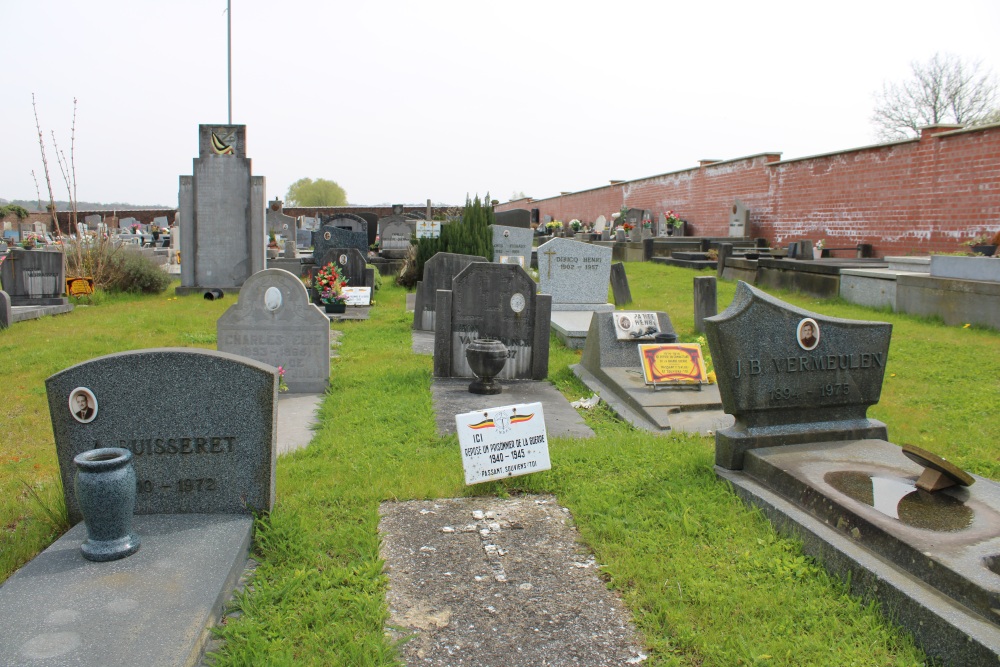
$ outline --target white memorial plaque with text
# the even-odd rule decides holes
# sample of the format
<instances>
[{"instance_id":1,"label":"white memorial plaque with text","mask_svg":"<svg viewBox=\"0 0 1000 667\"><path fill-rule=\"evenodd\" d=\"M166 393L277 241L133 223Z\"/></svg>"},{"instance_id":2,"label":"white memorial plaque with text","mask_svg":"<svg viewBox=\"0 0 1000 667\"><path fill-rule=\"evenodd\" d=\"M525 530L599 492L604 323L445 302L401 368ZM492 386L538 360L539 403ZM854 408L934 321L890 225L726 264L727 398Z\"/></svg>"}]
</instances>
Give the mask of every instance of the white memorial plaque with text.
<instances>
[{"instance_id":1,"label":"white memorial plaque with text","mask_svg":"<svg viewBox=\"0 0 1000 667\"><path fill-rule=\"evenodd\" d=\"M466 483L468 485L551 469L542 403L536 403L513 405L460 414L455 417Z\"/></svg>"},{"instance_id":2,"label":"white memorial plaque with text","mask_svg":"<svg viewBox=\"0 0 1000 667\"><path fill-rule=\"evenodd\" d=\"M342 290L346 305L353 306L369 306L371 302L371 287L344 286Z\"/></svg>"},{"instance_id":3,"label":"white memorial plaque with text","mask_svg":"<svg viewBox=\"0 0 1000 667\"><path fill-rule=\"evenodd\" d=\"M618 311L613 313L613 320L617 340L646 340L654 338L659 331L659 322L656 312L640 312Z\"/></svg>"}]
</instances>

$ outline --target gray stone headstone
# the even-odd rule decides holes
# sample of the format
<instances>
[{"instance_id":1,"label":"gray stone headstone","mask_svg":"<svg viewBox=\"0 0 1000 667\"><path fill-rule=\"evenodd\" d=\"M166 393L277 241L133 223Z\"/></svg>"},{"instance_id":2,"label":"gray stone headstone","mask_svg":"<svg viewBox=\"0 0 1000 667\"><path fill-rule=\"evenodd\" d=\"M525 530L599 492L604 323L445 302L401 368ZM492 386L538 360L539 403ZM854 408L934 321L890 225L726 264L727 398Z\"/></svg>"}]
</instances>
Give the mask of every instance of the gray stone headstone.
<instances>
[{"instance_id":1,"label":"gray stone headstone","mask_svg":"<svg viewBox=\"0 0 1000 667\"><path fill-rule=\"evenodd\" d=\"M65 500L72 524L81 519L74 491L74 457L81 452L100 447L121 447L132 451L137 480L136 514L205 513L237 514L271 510L274 501L278 376L275 368L253 360L224 353L193 348L159 348L118 353L87 361L50 376L45 382ZM87 421L79 421L70 407L70 399L78 394L88 395L93 412Z\"/></svg>"},{"instance_id":2,"label":"gray stone headstone","mask_svg":"<svg viewBox=\"0 0 1000 667\"><path fill-rule=\"evenodd\" d=\"M407 257L410 249L413 236L413 226L407 222L402 220L394 220L384 225L380 230L380 254L384 257L391 259L399 259Z\"/></svg>"},{"instance_id":3,"label":"gray stone headstone","mask_svg":"<svg viewBox=\"0 0 1000 667\"><path fill-rule=\"evenodd\" d=\"M866 418L867 408L879 401L891 334L891 324L833 318L797 308L741 281L731 305L720 315L704 319L725 412L736 417L736 425L716 433L716 464L729 469L742 469L744 451L758 447L867 438L887 439L885 424Z\"/></svg>"},{"instance_id":4,"label":"gray stone headstone","mask_svg":"<svg viewBox=\"0 0 1000 667\"><path fill-rule=\"evenodd\" d=\"M193 293L209 288L237 289L254 273L265 268L265 178L251 175L251 162L246 153L246 125L199 125L199 157L194 159L193 176L180 176L179 213L183 223L180 228L183 257L179 293Z\"/></svg>"},{"instance_id":5,"label":"gray stone headstone","mask_svg":"<svg viewBox=\"0 0 1000 667\"><path fill-rule=\"evenodd\" d=\"M265 219L266 232L280 235L285 238L294 238L294 233L296 229L296 219L283 213L283 202L276 198L270 202L266 210Z\"/></svg>"},{"instance_id":6,"label":"gray stone headstone","mask_svg":"<svg viewBox=\"0 0 1000 667\"><path fill-rule=\"evenodd\" d=\"M750 229L749 218L749 211L745 205L739 200L735 200L730 212L728 237L745 237Z\"/></svg>"},{"instance_id":7,"label":"gray stone headstone","mask_svg":"<svg viewBox=\"0 0 1000 667\"><path fill-rule=\"evenodd\" d=\"M161 228L169 228L169 219L165 216L160 216L153 219L153 224Z\"/></svg>"},{"instance_id":8,"label":"gray stone headstone","mask_svg":"<svg viewBox=\"0 0 1000 667\"><path fill-rule=\"evenodd\" d=\"M102 224L103 220L101 216L96 214L92 214L84 217L84 223L93 228L96 228L98 224Z\"/></svg>"},{"instance_id":9,"label":"gray stone headstone","mask_svg":"<svg viewBox=\"0 0 1000 667\"><path fill-rule=\"evenodd\" d=\"M8 295L5 291L0 290L0 330L8 328L12 323L12 313L10 299Z\"/></svg>"},{"instance_id":10,"label":"gray stone headstone","mask_svg":"<svg viewBox=\"0 0 1000 667\"><path fill-rule=\"evenodd\" d=\"M290 393L322 393L327 388L330 372L330 321L318 307L309 303L309 296L304 285L293 273L280 269L268 269L255 274L244 283L237 303L229 308L217 321L217 346L219 351L247 357L276 367L281 366L285 372L285 380Z\"/></svg>"},{"instance_id":11,"label":"gray stone headstone","mask_svg":"<svg viewBox=\"0 0 1000 667\"><path fill-rule=\"evenodd\" d=\"M551 315L551 296L536 293L536 283L520 265L474 262L464 269L452 280L452 289L437 291L434 360L435 377L474 377L464 354L468 345L477 338L499 339L508 349L508 360L498 378L544 380L548 372L548 352Z\"/></svg>"},{"instance_id":12,"label":"gray stone headstone","mask_svg":"<svg viewBox=\"0 0 1000 667\"><path fill-rule=\"evenodd\" d=\"M717 269L717 277L722 279L725 269L726 260L733 254L733 244L729 243L721 243L718 248Z\"/></svg>"},{"instance_id":13,"label":"gray stone headstone","mask_svg":"<svg viewBox=\"0 0 1000 667\"><path fill-rule=\"evenodd\" d=\"M373 213L364 211L360 211L355 214L363 219L367 222L368 243L370 247L375 241L375 239L378 234L378 223L379 217Z\"/></svg>"},{"instance_id":14,"label":"gray stone headstone","mask_svg":"<svg viewBox=\"0 0 1000 667\"><path fill-rule=\"evenodd\" d=\"M317 262L325 257L329 250L335 248L353 248L358 250L363 256L367 256L368 246L366 232L360 232L345 230L328 224L312 234L313 256Z\"/></svg>"},{"instance_id":15,"label":"gray stone headstone","mask_svg":"<svg viewBox=\"0 0 1000 667\"><path fill-rule=\"evenodd\" d=\"M436 294L438 290L451 289L453 278L469 265L474 262L486 262L485 257L438 252L425 262L422 280L418 283L415 298L413 328L417 330L435 331Z\"/></svg>"},{"instance_id":16,"label":"gray stone headstone","mask_svg":"<svg viewBox=\"0 0 1000 667\"><path fill-rule=\"evenodd\" d=\"M704 332L704 319L718 314L717 305L717 278L713 276L695 276L694 281L694 317L695 331Z\"/></svg>"},{"instance_id":17,"label":"gray stone headstone","mask_svg":"<svg viewBox=\"0 0 1000 667\"><path fill-rule=\"evenodd\" d=\"M8 295L12 306L47 305L62 305L68 303L68 299L62 296L65 290L65 259L62 251L32 250L24 250L20 248L11 248L5 260L0 266L0 281Z\"/></svg>"},{"instance_id":18,"label":"gray stone headstone","mask_svg":"<svg viewBox=\"0 0 1000 667\"><path fill-rule=\"evenodd\" d=\"M314 231L318 231L321 225L320 219L316 217L300 216L298 219L298 225L300 229L311 232Z\"/></svg>"},{"instance_id":19,"label":"gray stone headstone","mask_svg":"<svg viewBox=\"0 0 1000 667\"><path fill-rule=\"evenodd\" d=\"M607 223L605 216L600 215L595 222L593 229L595 233L604 233Z\"/></svg>"},{"instance_id":20,"label":"gray stone headstone","mask_svg":"<svg viewBox=\"0 0 1000 667\"><path fill-rule=\"evenodd\" d=\"M526 268L530 268L534 232L529 228L514 227L492 224L493 261L499 263L502 257L507 258L504 263L518 263L516 258L521 257L520 265Z\"/></svg>"},{"instance_id":21,"label":"gray stone headstone","mask_svg":"<svg viewBox=\"0 0 1000 667\"><path fill-rule=\"evenodd\" d=\"M613 384L605 370L609 368L641 368L641 359L638 348L639 341L618 340L613 319L620 311L613 312L596 312L592 317L580 363L595 376ZM676 333L668 316L663 312L656 313L660 333ZM646 343L651 343L654 341L640 341Z\"/></svg>"},{"instance_id":22,"label":"gray stone headstone","mask_svg":"<svg viewBox=\"0 0 1000 667\"><path fill-rule=\"evenodd\" d=\"M331 248L326 252L321 261L316 264L316 269L331 263L338 267L343 277L347 279L349 287L374 287L373 280L369 280L366 269L367 258L355 248Z\"/></svg>"},{"instance_id":23,"label":"gray stone headstone","mask_svg":"<svg viewBox=\"0 0 1000 667\"><path fill-rule=\"evenodd\" d=\"M307 249L311 247L312 243L312 236L313 232L307 229L297 229L295 237L295 243L298 249Z\"/></svg>"},{"instance_id":24,"label":"gray stone headstone","mask_svg":"<svg viewBox=\"0 0 1000 667\"><path fill-rule=\"evenodd\" d=\"M529 210L525 209L514 209L507 211L495 212L495 225L530 229L531 221L531 214Z\"/></svg>"},{"instance_id":25,"label":"gray stone headstone","mask_svg":"<svg viewBox=\"0 0 1000 667\"><path fill-rule=\"evenodd\" d=\"M563 238L554 238L538 247L537 251L540 291L553 297L553 310L592 310L606 305L611 271L612 253L611 248Z\"/></svg>"},{"instance_id":26,"label":"gray stone headstone","mask_svg":"<svg viewBox=\"0 0 1000 667\"><path fill-rule=\"evenodd\" d=\"M611 266L610 279L615 306L619 308L631 304L632 300L630 289L623 262L616 262Z\"/></svg>"},{"instance_id":27,"label":"gray stone headstone","mask_svg":"<svg viewBox=\"0 0 1000 667\"><path fill-rule=\"evenodd\" d=\"M128 217L120 219L119 224L120 229L129 229L133 226L139 226L138 220L133 217Z\"/></svg>"}]
</instances>

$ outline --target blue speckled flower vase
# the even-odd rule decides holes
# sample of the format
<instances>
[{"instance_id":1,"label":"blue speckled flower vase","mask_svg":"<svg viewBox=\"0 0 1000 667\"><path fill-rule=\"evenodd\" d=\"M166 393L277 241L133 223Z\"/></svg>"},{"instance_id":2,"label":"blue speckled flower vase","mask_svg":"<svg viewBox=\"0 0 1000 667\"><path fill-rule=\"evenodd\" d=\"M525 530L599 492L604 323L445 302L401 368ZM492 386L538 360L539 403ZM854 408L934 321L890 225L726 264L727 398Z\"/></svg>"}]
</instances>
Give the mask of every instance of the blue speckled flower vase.
<instances>
[{"instance_id":1,"label":"blue speckled flower vase","mask_svg":"<svg viewBox=\"0 0 1000 667\"><path fill-rule=\"evenodd\" d=\"M77 469L75 480L75 492L87 530L88 536L81 546L82 555L90 561L108 561L127 557L139 549L140 539L132 530L132 519L136 502L136 476L132 461L132 454L129 450L120 448L101 448L83 452L73 459Z\"/></svg>"}]
</instances>

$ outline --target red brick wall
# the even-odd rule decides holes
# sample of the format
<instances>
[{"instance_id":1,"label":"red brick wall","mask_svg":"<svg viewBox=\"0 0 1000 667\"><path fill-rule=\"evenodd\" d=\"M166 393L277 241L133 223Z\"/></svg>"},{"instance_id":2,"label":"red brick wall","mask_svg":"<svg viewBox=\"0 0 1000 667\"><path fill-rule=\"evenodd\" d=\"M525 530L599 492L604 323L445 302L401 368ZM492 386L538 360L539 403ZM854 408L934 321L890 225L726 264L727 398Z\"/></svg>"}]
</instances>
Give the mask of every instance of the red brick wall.
<instances>
[{"instance_id":1,"label":"red brick wall","mask_svg":"<svg viewBox=\"0 0 1000 667\"><path fill-rule=\"evenodd\" d=\"M870 242L878 256L962 251L961 243L975 235L1000 230L1000 124L976 129L926 128L920 139L782 162L776 153L751 156L543 200L507 202L496 209L539 208L541 216L550 215L559 220L579 219L588 222L618 210L623 205L660 212L670 208L689 222L690 235L726 236L732 202L738 198L751 210L750 236L767 238L773 245L782 246L799 239L825 240L828 247L847 247Z\"/></svg>"}]
</instances>

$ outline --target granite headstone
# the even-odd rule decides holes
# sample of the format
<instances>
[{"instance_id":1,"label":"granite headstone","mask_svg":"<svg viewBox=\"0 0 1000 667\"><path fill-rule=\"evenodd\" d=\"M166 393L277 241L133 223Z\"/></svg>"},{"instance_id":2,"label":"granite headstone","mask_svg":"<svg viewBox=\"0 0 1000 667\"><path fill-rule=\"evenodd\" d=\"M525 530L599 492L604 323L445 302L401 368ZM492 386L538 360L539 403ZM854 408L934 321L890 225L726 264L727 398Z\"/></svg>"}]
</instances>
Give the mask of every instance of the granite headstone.
<instances>
[{"instance_id":1,"label":"granite headstone","mask_svg":"<svg viewBox=\"0 0 1000 667\"><path fill-rule=\"evenodd\" d=\"M749 209L738 199L734 203L730 211L728 237L745 237L750 227Z\"/></svg>"},{"instance_id":2,"label":"granite headstone","mask_svg":"<svg viewBox=\"0 0 1000 667\"><path fill-rule=\"evenodd\" d=\"M330 321L318 307L309 303L309 297L304 285L293 273L280 269L268 269L255 274L244 283L237 303L229 308L217 321L217 346L219 351L247 357L285 370L285 383L290 393L322 393L327 388L330 372Z\"/></svg>"},{"instance_id":3,"label":"granite headstone","mask_svg":"<svg viewBox=\"0 0 1000 667\"><path fill-rule=\"evenodd\" d=\"M792 306L740 280L732 304L721 314L704 320L725 412L736 416L736 425L716 433L716 465L731 469L742 469L745 451L759 447L868 438L888 439L884 423L867 418L867 408L879 401L892 328L888 323L850 320L828 317Z\"/></svg>"},{"instance_id":4,"label":"granite headstone","mask_svg":"<svg viewBox=\"0 0 1000 667\"><path fill-rule=\"evenodd\" d=\"M101 447L119 447L131 450L137 479L136 514L203 513L229 514L271 510L274 502L278 374L275 368L253 360L225 353L191 348L160 348L125 352L92 359L50 376L45 382L65 500L71 523L77 523L81 518L74 492L74 457L81 452ZM84 415L73 411L77 396L87 397L88 406Z\"/></svg>"},{"instance_id":5,"label":"granite headstone","mask_svg":"<svg viewBox=\"0 0 1000 667\"><path fill-rule=\"evenodd\" d=\"M65 288L65 257L62 251L26 250L19 248L11 248L5 260L0 266L0 280L10 299L11 306L30 306L63 305L69 302L63 295Z\"/></svg>"},{"instance_id":6,"label":"granite headstone","mask_svg":"<svg viewBox=\"0 0 1000 667\"><path fill-rule=\"evenodd\" d=\"M551 296L536 293L536 283L520 265L474 262L461 271L453 280L451 290L437 290L434 359L434 373L436 377L474 377L466 358L466 348L474 339L485 338L500 340L508 349L508 361L497 378L544 380L548 372L549 335L551 317Z\"/></svg>"},{"instance_id":7,"label":"granite headstone","mask_svg":"<svg viewBox=\"0 0 1000 667\"><path fill-rule=\"evenodd\" d=\"M607 300L612 258L612 248L563 238L554 238L539 246L537 254L539 274L540 292L552 295L552 310L613 310Z\"/></svg>"},{"instance_id":8,"label":"granite headstone","mask_svg":"<svg viewBox=\"0 0 1000 667\"><path fill-rule=\"evenodd\" d=\"M531 225L531 212L526 209L512 209L512 210L496 212L494 216L496 225L529 229Z\"/></svg>"},{"instance_id":9,"label":"granite headstone","mask_svg":"<svg viewBox=\"0 0 1000 667\"><path fill-rule=\"evenodd\" d=\"M704 332L704 319L718 314L717 299L717 278L713 276L695 276L694 281L694 319L695 331Z\"/></svg>"},{"instance_id":10,"label":"granite headstone","mask_svg":"<svg viewBox=\"0 0 1000 667\"><path fill-rule=\"evenodd\" d=\"M317 262L325 257L329 250L335 248L353 248L358 250L363 256L367 256L368 245L366 232L350 231L325 223L321 229L312 235L313 255Z\"/></svg>"},{"instance_id":11,"label":"granite headstone","mask_svg":"<svg viewBox=\"0 0 1000 667\"><path fill-rule=\"evenodd\" d=\"M493 261L499 263L516 263L525 268L530 267L534 232L529 228L507 226L492 224Z\"/></svg>"},{"instance_id":12,"label":"granite headstone","mask_svg":"<svg viewBox=\"0 0 1000 667\"><path fill-rule=\"evenodd\" d=\"M374 287L374 279L373 270L367 268L366 256L354 248L329 248L316 265L316 269L331 263L338 267L342 275L351 287Z\"/></svg>"},{"instance_id":13,"label":"granite headstone","mask_svg":"<svg viewBox=\"0 0 1000 667\"><path fill-rule=\"evenodd\" d=\"M385 224L380 230L380 254L384 257L390 259L401 259L407 257L411 246L411 239L413 235L413 226L404 220L394 220Z\"/></svg>"},{"instance_id":14,"label":"granite headstone","mask_svg":"<svg viewBox=\"0 0 1000 667\"><path fill-rule=\"evenodd\" d=\"M625 272L625 268L623 262L616 262L611 266L610 279L613 297L616 307L622 307L633 303L627 276Z\"/></svg>"},{"instance_id":15,"label":"granite headstone","mask_svg":"<svg viewBox=\"0 0 1000 667\"><path fill-rule=\"evenodd\" d=\"M450 253L438 252L425 262L422 281L418 282L416 291L414 309L413 329L425 331L435 331L435 320L436 296L437 290L451 289L453 278L469 265L474 262L486 262L485 257Z\"/></svg>"},{"instance_id":16,"label":"granite headstone","mask_svg":"<svg viewBox=\"0 0 1000 667\"><path fill-rule=\"evenodd\" d=\"M8 328L12 323L12 313L9 295L4 291L0 289L0 330Z\"/></svg>"}]
</instances>

